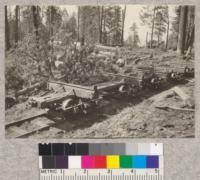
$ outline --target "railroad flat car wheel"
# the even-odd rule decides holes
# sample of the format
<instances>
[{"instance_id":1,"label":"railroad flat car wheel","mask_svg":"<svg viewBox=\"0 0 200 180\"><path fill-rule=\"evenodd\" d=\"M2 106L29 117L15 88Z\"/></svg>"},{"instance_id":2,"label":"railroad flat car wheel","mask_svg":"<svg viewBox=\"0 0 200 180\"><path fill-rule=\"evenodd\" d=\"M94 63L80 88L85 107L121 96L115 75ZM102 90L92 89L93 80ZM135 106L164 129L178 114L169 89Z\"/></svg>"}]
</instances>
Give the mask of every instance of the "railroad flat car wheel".
<instances>
[{"instance_id":1,"label":"railroad flat car wheel","mask_svg":"<svg viewBox=\"0 0 200 180\"><path fill-rule=\"evenodd\" d=\"M6 108L10 108L11 107L15 104L16 104L16 98L12 97L6 97L5 104L6 104Z\"/></svg>"},{"instance_id":2,"label":"railroad flat car wheel","mask_svg":"<svg viewBox=\"0 0 200 180\"><path fill-rule=\"evenodd\" d=\"M187 77L194 77L194 68L191 68L185 67L184 71L184 75Z\"/></svg>"},{"instance_id":3,"label":"railroad flat car wheel","mask_svg":"<svg viewBox=\"0 0 200 180\"><path fill-rule=\"evenodd\" d=\"M123 85L119 87L119 91L120 93L124 93L126 90L127 89L125 85Z\"/></svg>"},{"instance_id":4,"label":"railroad flat car wheel","mask_svg":"<svg viewBox=\"0 0 200 180\"><path fill-rule=\"evenodd\" d=\"M130 86L126 85L123 85L119 87L119 92L124 95L127 96L131 96L133 93L132 88Z\"/></svg>"},{"instance_id":5,"label":"railroad flat car wheel","mask_svg":"<svg viewBox=\"0 0 200 180\"><path fill-rule=\"evenodd\" d=\"M151 86L152 88L156 90L158 90L161 84L161 79L159 77L155 76L153 78L152 76L151 82L150 80Z\"/></svg>"},{"instance_id":6,"label":"railroad flat car wheel","mask_svg":"<svg viewBox=\"0 0 200 180\"><path fill-rule=\"evenodd\" d=\"M187 67L185 67L184 73L189 73L190 71L191 70Z\"/></svg>"},{"instance_id":7,"label":"railroad flat car wheel","mask_svg":"<svg viewBox=\"0 0 200 180\"><path fill-rule=\"evenodd\" d=\"M69 110L70 107L75 105L75 103L74 99L68 98L70 99L67 99L62 102L61 108L64 112L65 111Z\"/></svg>"}]
</instances>

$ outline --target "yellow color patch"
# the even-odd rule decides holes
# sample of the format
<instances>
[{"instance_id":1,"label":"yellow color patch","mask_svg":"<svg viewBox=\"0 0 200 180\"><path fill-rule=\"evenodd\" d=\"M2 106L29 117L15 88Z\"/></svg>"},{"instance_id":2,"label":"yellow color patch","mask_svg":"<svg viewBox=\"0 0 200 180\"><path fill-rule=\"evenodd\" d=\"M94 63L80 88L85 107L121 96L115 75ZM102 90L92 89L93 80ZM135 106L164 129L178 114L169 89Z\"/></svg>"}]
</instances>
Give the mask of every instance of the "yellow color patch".
<instances>
[{"instance_id":1,"label":"yellow color patch","mask_svg":"<svg viewBox=\"0 0 200 180\"><path fill-rule=\"evenodd\" d=\"M119 156L113 155L109 155L111 156L107 156L106 160L107 164L107 168L113 169L114 168L119 168L120 165L119 160Z\"/></svg>"}]
</instances>

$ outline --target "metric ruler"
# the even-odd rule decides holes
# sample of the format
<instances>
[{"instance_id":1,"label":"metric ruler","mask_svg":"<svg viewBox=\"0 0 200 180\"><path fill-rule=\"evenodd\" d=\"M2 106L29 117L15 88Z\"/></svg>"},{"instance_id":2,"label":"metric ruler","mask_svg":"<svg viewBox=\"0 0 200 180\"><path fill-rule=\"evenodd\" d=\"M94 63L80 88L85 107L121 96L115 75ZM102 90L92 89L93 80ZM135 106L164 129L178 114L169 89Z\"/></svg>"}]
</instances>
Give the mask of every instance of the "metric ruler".
<instances>
[{"instance_id":1,"label":"metric ruler","mask_svg":"<svg viewBox=\"0 0 200 180\"><path fill-rule=\"evenodd\" d=\"M129 144L125 143L75 143L71 144L65 143L51 143L49 144L39 144L39 158L40 180L163 180L164 174L164 170L163 166L164 162L163 157L163 143L133 143Z\"/></svg>"}]
</instances>

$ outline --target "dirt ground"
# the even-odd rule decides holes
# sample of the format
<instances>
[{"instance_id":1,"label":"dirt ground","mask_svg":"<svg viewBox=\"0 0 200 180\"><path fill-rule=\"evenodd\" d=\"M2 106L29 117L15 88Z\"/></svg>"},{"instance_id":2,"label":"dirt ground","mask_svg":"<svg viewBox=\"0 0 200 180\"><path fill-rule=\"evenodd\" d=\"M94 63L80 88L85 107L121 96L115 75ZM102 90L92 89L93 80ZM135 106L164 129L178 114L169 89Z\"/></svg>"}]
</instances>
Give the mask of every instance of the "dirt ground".
<instances>
[{"instance_id":1,"label":"dirt ground","mask_svg":"<svg viewBox=\"0 0 200 180\"><path fill-rule=\"evenodd\" d=\"M100 107L96 109L91 113L85 116L67 117L64 122L57 118L53 120L57 122L56 126L45 131L39 132L29 137L32 138L45 138L49 137L54 138L83 138L87 137L92 138L118 138L116 137L129 138L173 138L194 137L195 131L194 111L185 107L182 99L178 95L174 93L159 100L157 100L157 96L161 95L161 94L174 86L178 87L186 93L189 97L193 98L194 79L190 79L183 84L166 84L165 87L158 91L153 91L145 90L136 97L127 99L119 98L112 98L101 102ZM188 60L181 57L177 57L175 52L172 51L168 52L160 52L156 50L147 50L140 49L131 54L126 53L126 66L123 68L119 68L119 72L129 75L133 74L135 67L143 65L156 67L157 72L163 74L166 68L177 69L179 68L181 72L187 63L190 68L193 64L193 60ZM27 115L35 114L39 110L28 107L26 102L14 106L6 111L6 122L13 121ZM168 106L172 106L181 109L177 110L168 108L161 109L157 106L165 107ZM58 131L59 129L63 131Z\"/></svg>"},{"instance_id":2,"label":"dirt ground","mask_svg":"<svg viewBox=\"0 0 200 180\"><path fill-rule=\"evenodd\" d=\"M95 137L99 138L104 137L121 137L154 138L190 137L194 137L194 112L186 111L180 111L169 109L167 110L163 110L156 108L154 102L153 103L150 97L137 104L130 103L125 107L116 111L118 111L115 115L109 116L104 120L99 122L95 122L92 126L81 129L77 129L75 126L74 129L65 133L64 137L73 137L77 138L88 137ZM173 104L173 106L181 107L182 101L178 96L174 95L175 96L165 98L158 104L164 106L169 104ZM183 86L179 86L189 91L192 91L193 83L189 83ZM85 123L87 124L87 120Z\"/></svg>"}]
</instances>

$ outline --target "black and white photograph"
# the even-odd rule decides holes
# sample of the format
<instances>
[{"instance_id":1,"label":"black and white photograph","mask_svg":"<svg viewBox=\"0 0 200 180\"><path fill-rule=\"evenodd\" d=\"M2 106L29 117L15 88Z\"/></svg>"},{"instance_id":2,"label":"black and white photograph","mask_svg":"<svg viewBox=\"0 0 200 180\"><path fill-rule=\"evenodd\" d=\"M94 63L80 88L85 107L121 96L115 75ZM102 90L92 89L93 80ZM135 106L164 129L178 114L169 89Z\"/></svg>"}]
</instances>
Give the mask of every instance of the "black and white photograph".
<instances>
[{"instance_id":1,"label":"black and white photograph","mask_svg":"<svg viewBox=\"0 0 200 180\"><path fill-rule=\"evenodd\" d=\"M5 6L5 138L12 138L195 138L195 104L194 100L195 72L195 52L194 48L195 36L195 6L187 5L130 5L84 5L80 6L76 5L13 5Z\"/></svg>"}]
</instances>

